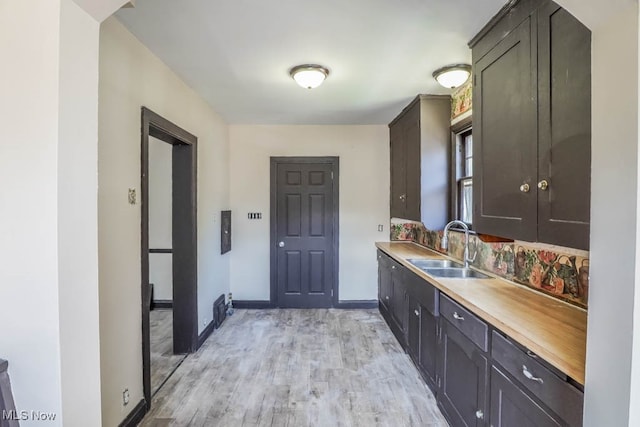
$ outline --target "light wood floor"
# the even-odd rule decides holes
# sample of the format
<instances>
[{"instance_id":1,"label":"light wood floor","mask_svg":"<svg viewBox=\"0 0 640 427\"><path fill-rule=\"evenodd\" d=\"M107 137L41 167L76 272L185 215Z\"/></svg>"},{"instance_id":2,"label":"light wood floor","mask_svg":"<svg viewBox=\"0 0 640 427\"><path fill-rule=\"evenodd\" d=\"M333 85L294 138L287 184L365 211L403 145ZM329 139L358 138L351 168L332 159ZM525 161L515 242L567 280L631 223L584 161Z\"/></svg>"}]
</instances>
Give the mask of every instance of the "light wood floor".
<instances>
[{"instance_id":1,"label":"light wood floor","mask_svg":"<svg viewBox=\"0 0 640 427\"><path fill-rule=\"evenodd\" d=\"M142 422L142 426L293 426L417 426L424 427L447 426L433 397L410 360L393 336L377 310L238 310L213 333L198 352L188 357L153 398L151 411Z\"/></svg>"},{"instance_id":2,"label":"light wood floor","mask_svg":"<svg viewBox=\"0 0 640 427\"><path fill-rule=\"evenodd\" d=\"M173 355L173 313L172 309L155 309L150 311L150 332L151 386L152 394L156 392L165 380L184 359L186 355Z\"/></svg>"}]
</instances>

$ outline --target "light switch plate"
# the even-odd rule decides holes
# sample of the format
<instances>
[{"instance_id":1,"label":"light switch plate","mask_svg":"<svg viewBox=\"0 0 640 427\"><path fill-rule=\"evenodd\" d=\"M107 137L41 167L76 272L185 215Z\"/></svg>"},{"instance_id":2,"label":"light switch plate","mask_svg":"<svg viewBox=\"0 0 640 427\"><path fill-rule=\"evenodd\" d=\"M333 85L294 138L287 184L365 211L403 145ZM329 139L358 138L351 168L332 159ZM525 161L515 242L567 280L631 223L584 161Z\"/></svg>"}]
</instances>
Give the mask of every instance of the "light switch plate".
<instances>
[{"instance_id":1,"label":"light switch plate","mask_svg":"<svg viewBox=\"0 0 640 427\"><path fill-rule=\"evenodd\" d=\"M135 205L137 201L136 189L134 188L129 188L128 191L128 201L130 205Z\"/></svg>"}]
</instances>

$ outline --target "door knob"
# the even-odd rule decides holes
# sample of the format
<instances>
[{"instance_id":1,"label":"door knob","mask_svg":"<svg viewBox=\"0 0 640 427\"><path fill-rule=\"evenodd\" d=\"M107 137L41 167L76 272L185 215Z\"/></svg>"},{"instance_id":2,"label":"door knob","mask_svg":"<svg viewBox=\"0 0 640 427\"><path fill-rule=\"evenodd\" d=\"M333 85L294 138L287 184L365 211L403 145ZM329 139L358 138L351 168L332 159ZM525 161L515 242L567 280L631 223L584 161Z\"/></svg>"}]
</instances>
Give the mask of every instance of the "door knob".
<instances>
[{"instance_id":1,"label":"door knob","mask_svg":"<svg viewBox=\"0 0 640 427\"><path fill-rule=\"evenodd\" d=\"M528 193L530 191L530 187L528 183L525 183L520 186L520 191L524 193Z\"/></svg>"},{"instance_id":2,"label":"door knob","mask_svg":"<svg viewBox=\"0 0 640 427\"><path fill-rule=\"evenodd\" d=\"M414 314L419 317L420 314L418 310L416 310L418 309L414 310Z\"/></svg>"},{"instance_id":3,"label":"door knob","mask_svg":"<svg viewBox=\"0 0 640 427\"><path fill-rule=\"evenodd\" d=\"M281 248L285 246L285 243L282 241L281 240L278 244L279 247Z\"/></svg>"},{"instance_id":4,"label":"door knob","mask_svg":"<svg viewBox=\"0 0 640 427\"><path fill-rule=\"evenodd\" d=\"M549 184L547 180L543 180L538 183L538 188L542 190L542 191L546 191L548 188Z\"/></svg>"},{"instance_id":5,"label":"door knob","mask_svg":"<svg viewBox=\"0 0 640 427\"><path fill-rule=\"evenodd\" d=\"M406 199L406 194L403 194L399 196L399 199L404 202Z\"/></svg>"},{"instance_id":6,"label":"door knob","mask_svg":"<svg viewBox=\"0 0 640 427\"><path fill-rule=\"evenodd\" d=\"M478 419L482 419L484 418L484 414L482 410L477 410L475 415L476 415L477 420Z\"/></svg>"}]
</instances>

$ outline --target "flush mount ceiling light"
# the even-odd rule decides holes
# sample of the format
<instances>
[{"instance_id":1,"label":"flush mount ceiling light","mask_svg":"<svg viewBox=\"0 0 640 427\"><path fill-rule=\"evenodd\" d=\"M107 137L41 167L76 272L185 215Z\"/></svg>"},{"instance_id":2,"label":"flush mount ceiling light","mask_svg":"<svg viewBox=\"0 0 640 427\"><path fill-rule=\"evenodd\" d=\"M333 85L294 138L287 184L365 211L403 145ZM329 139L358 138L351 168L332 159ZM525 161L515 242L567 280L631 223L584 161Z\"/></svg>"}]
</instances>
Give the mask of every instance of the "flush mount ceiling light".
<instances>
[{"instance_id":1,"label":"flush mount ceiling light","mask_svg":"<svg viewBox=\"0 0 640 427\"><path fill-rule=\"evenodd\" d=\"M454 89L465 83L468 79L471 73L471 66L467 64L456 64L454 65L448 65L437 70L433 73L433 77L444 87L450 89Z\"/></svg>"},{"instance_id":2,"label":"flush mount ceiling light","mask_svg":"<svg viewBox=\"0 0 640 427\"><path fill-rule=\"evenodd\" d=\"M321 85L325 79L329 74L329 70L325 67L314 64L306 64L293 67L290 71L291 77L295 80L297 84L304 88L311 89L315 88Z\"/></svg>"}]
</instances>

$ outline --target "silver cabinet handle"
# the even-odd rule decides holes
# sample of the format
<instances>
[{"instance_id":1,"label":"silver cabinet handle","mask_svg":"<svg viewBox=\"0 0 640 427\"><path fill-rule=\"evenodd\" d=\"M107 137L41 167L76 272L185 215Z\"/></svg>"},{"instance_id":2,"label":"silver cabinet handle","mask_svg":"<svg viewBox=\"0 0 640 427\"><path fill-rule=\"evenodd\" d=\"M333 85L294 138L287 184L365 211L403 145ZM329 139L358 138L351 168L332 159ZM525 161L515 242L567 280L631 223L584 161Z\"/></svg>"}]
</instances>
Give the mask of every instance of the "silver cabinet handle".
<instances>
[{"instance_id":1,"label":"silver cabinet handle","mask_svg":"<svg viewBox=\"0 0 640 427\"><path fill-rule=\"evenodd\" d=\"M453 315L454 319L462 321L464 320L464 317L459 315L457 312L454 312Z\"/></svg>"},{"instance_id":2,"label":"silver cabinet handle","mask_svg":"<svg viewBox=\"0 0 640 427\"><path fill-rule=\"evenodd\" d=\"M420 314L418 310L416 310L418 309L414 310L414 314L419 317Z\"/></svg>"},{"instance_id":3,"label":"silver cabinet handle","mask_svg":"<svg viewBox=\"0 0 640 427\"><path fill-rule=\"evenodd\" d=\"M526 354L531 358L537 359L539 357L536 354L529 350L527 350Z\"/></svg>"},{"instance_id":4,"label":"silver cabinet handle","mask_svg":"<svg viewBox=\"0 0 640 427\"><path fill-rule=\"evenodd\" d=\"M390 267L394 270L397 268L394 266Z\"/></svg>"},{"instance_id":5,"label":"silver cabinet handle","mask_svg":"<svg viewBox=\"0 0 640 427\"><path fill-rule=\"evenodd\" d=\"M548 181L547 180L543 180L538 183L538 188L542 190L542 191L546 191L548 189L549 185Z\"/></svg>"},{"instance_id":6,"label":"silver cabinet handle","mask_svg":"<svg viewBox=\"0 0 640 427\"><path fill-rule=\"evenodd\" d=\"M530 191L530 187L528 183L525 183L520 186L520 191L524 193L528 193Z\"/></svg>"},{"instance_id":7,"label":"silver cabinet handle","mask_svg":"<svg viewBox=\"0 0 640 427\"><path fill-rule=\"evenodd\" d=\"M388 300L391 298L388 296L386 296L385 299Z\"/></svg>"},{"instance_id":8,"label":"silver cabinet handle","mask_svg":"<svg viewBox=\"0 0 640 427\"><path fill-rule=\"evenodd\" d=\"M282 241L281 240L278 244L279 247L281 248L285 246L285 243Z\"/></svg>"},{"instance_id":9,"label":"silver cabinet handle","mask_svg":"<svg viewBox=\"0 0 640 427\"><path fill-rule=\"evenodd\" d=\"M475 414L477 419L482 419L484 418L484 414L482 410L477 410Z\"/></svg>"},{"instance_id":10,"label":"silver cabinet handle","mask_svg":"<svg viewBox=\"0 0 640 427\"><path fill-rule=\"evenodd\" d=\"M543 379L538 377L535 377L528 369L524 364L522 367L522 372L525 377L530 380L538 382L541 384L543 384Z\"/></svg>"}]
</instances>

